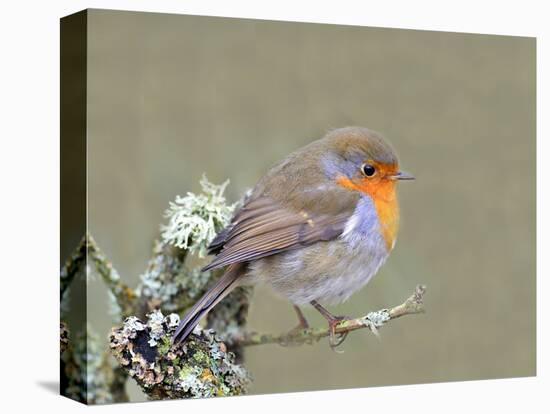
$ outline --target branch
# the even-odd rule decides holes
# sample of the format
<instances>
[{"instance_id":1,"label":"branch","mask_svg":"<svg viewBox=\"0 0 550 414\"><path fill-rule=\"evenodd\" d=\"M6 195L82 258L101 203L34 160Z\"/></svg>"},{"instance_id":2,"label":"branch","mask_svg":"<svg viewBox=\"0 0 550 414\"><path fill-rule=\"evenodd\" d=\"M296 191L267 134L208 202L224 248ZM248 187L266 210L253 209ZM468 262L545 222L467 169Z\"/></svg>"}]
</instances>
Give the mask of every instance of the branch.
<instances>
[{"instance_id":1,"label":"branch","mask_svg":"<svg viewBox=\"0 0 550 414\"><path fill-rule=\"evenodd\" d=\"M83 236L77 247L71 255L66 261L60 272L60 298L62 298L67 289L72 282L76 274L81 270L83 266L86 262L86 236Z\"/></svg>"},{"instance_id":2,"label":"branch","mask_svg":"<svg viewBox=\"0 0 550 414\"><path fill-rule=\"evenodd\" d=\"M242 286L235 289L208 313L206 327L215 331L220 337L225 338L241 335L244 331L247 322L250 299L252 295L252 287L246 287ZM229 350L235 354L237 363L242 363L244 358L244 351L241 344L235 342L233 343L228 343Z\"/></svg>"},{"instance_id":3,"label":"branch","mask_svg":"<svg viewBox=\"0 0 550 414\"><path fill-rule=\"evenodd\" d=\"M98 337L89 327L72 336L65 323L61 322L61 354L60 391L62 395L77 401L88 404L101 404L117 402L124 402L129 400L124 387L127 376L125 372L121 376L119 367L115 368L114 363L108 350L103 350Z\"/></svg>"},{"instance_id":4,"label":"branch","mask_svg":"<svg viewBox=\"0 0 550 414\"><path fill-rule=\"evenodd\" d=\"M145 323L133 316L126 319L121 328L113 328L110 337L110 348L121 367L134 379L150 400L237 395L243 394L251 379L246 370L234 362L234 356L211 330L202 330L198 327L184 344L171 345L171 338L179 322L179 318L175 313L165 317L160 311L155 311L147 315Z\"/></svg>"},{"instance_id":5,"label":"branch","mask_svg":"<svg viewBox=\"0 0 550 414\"><path fill-rule=\"evenodd\" d=\"M121 281L120 275L100 249L91 235L87 234L87 249L89 257L95 265L96 269L115 298L120 310L122 318L129 316L134 313L134 308L136 296L134 290Z\"/></svg>"},{"instance_id":6,"label":"branch","mask_svg":"<svg viewBox=\"0 0 550 414\"><path fill-rule=\"evenodd\" d=\"M207 275L194 274L184 265L188 254L188 250L156 240L153 242L152 256L148 263L145 271L140 277L140 283L136 289L136 293L139 297L135 315L142 318L154 310L159 309L166 313L175 312L179 313L192 306L202 293L208 280Z\"/></svg>"},{"instance_id":7,"label":"branch","mask_svg":"<svg viewBox=\"0 0 550 414\"><path fill-rule=\"evenodd\" d=\"M389 321L403 316L424 313L423 297L427 288L423 285L418 285L412 295L403 303L389 309L384 309L369 313L362 317L344 320L336 327L335 333L344 335L356 330L366 328L370 329L375 335L378 335L378 329L384 325ZM310 344L330 335L329 328L311 328L278 335L268 334L246 333L241 336L236 336L227 341L230 344L237 344L241 346L248 346L270 344L278 344L284 346L291 346L305 344Z\"/></svg>"}]
</instances>

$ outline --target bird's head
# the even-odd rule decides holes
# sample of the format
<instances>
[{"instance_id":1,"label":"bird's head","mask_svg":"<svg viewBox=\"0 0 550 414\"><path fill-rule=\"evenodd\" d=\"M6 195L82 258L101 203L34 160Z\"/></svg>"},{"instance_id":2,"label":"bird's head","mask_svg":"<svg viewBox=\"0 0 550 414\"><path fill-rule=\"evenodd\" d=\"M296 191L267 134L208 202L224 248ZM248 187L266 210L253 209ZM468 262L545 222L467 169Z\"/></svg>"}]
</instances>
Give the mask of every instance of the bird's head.
<instances>
[{"instance_id":1,"label":"bird's head","mask_svg":"<svg viewBox=\"0 0 550 414\"><path fill-rule=\"evenodd\" d=\"M358 127L347 127L331 131L325 137L326 152L322 160L325 175L336 182L340 186L353 191L358 191L373 198L373 200L390 201L395 198L395 183L400 180L413 180L413 176L400 170L398 160L394 150L379 134L366 128Z\"/></svg>"},{"instance_id":2,"label":"bird's head","mask_svg":"<svg viewBox=\"0 0 550 414\"><path fill-rule=\"evenodd\" d=\"M363 197L367 197L373 202L362 208L374 208L376 212L380 226L380 231L385 241L388 251L392 249L395 243L399 220L399 211L395 189L397 181L414 179L413 176L400 170L398 160L394 150L379 134L366 128L356 127L348 127L331 131L323 138L325 149L322 161L325 176L334 184L349 191L358 192Z\"/></svg>"}]
</instances>

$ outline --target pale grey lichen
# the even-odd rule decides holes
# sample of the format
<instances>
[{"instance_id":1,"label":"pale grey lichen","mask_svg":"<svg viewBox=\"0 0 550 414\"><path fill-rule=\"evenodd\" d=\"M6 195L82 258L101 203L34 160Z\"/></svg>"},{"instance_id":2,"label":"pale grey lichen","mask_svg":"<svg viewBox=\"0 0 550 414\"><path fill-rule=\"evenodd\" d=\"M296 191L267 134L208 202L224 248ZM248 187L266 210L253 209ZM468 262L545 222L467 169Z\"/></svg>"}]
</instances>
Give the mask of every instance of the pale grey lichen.
<instances>
[{"instance_id":1,"label":"pale grey lichen","mask_svg":"<svg viewBox=\"0 0 550 414\"><path fill-rule=\"evenodd\" d=\"M153 248L153 256L149 262L146 271L140 276L141 282L135 291L141 302L145 304L149 311L160 309L164 312L180 312L192 305L197 298L204 293L210 278L210 272L201 273L198 269L188 269L184 264L187 251L183 249L156 241Z\"/></svg>"},{"instance_id":2,"label":"pale grey lichen","mask_svg":"<svg viewBox=\"0 0 550 414\"><path fill-rule=\"evenodd\" d=\"M124 337L128 339L132 339L136 337L137 333L146 329L146 325L141 322L138 318L134 316L130 316L124 321L123 330Z\"/></svg>"},{"instance_id":3,"label":"pale grey lichen","mask_svg":"<svg viewBox=\"0 0 550 414\"><path fill-rule=\"evenodd\" d=\"M68 313L70 312L71 306L71 290L69 285L68 287L66 287L62 295L61 294L60 307L60 314L61 318L65 318Z\"/></svg>"},{"instance_id":4,"label":"pale grey lichen","mask_svg":"<svg viewBox=\"0 0 550 414\"><path fill-rule=\"evenodd\" d=\"M389 312L387 309L383 309L378 311L368 313L365 318L367 320L374 324L377 327L379 327L383 325L383 324L391 319L390 316Z\"/></svg>"},{"instance_id":5,"label":"pale grey lichen","mask_svg":"<svg viewBox=\"0 0 550 414\"><path fill-rule=\"evenodd\" d=\"M201 390L204 388L202 383L198 378L202 373L202 369L198 365L187 370L180 372L180 385L184 392L185 391Z\"/></svg>"},{"instance_id":6,"label":"pale grey lichen","mask_svg":"<svg viewBox=\"0 0 550 414\"><path fill-rule=\"evenodd\" d=\"M210 311L207 318L207 328L212 329L226 342L229 348L236 356L236 361L240 363L243 359L243 348L234 340L243 334L247 321L248 311L253 287L244 286L235 288L232 292Z\"/></svg>"},{"instance_id":7,"label":"pale grey lichen","mask_svg":"<svg viewBox=\"0 0 550 414\"><path fill-rule=\"evenodd\" d=\"M201 272L199 267L191 269L184 266L186 256L188 252L202 257L206 255L207 247L218 232L227 225L238 203L228 205L223 194L229 180L220 185L213 184L203 175L201 181L202 193L196 194L189 192L185 197L177 196L175 201L170 203L165 213L168 223L161 226L162 241L154 243L153 256L149 262L146 272L141 275L141 284L135 291L147 304L149 310L161 308L164 312L171 312L180 311L190 306L196 298L203 294L208 283L211 279L211 272Z\"/></svg>"},{"instance_id":8,"label":"pale grey lichen","mask_svg":"<svg viewBox=\"0 0 550 414\"><path fill-rule=\"evenodd\" d=\"M179 325L180 319L179 315L171 313L166 318L165 322L167 325L168 329L175 329Z\"/></svg>"},{"instance_id":9,"label":"pale grey lichen","mask_svg":"<svg viewBox=\"0 0 550 414\"><path fill-rule=\"evenodd\" d=\"M89 264L90 263L86 264L85 271L86 283L89 284L95 281L96 279L95 269L90 266Z\"/></svg>"},{"instance_id":10,"label":"pale grey lichen","mask_svg":"<svg viewBox=\"0 0 550 414\"><path fill-rule=\"evenodd\" d=\"M202 193L197 195L189 191L185 197L177 196L174 202L170 202L165 214L168 219L168 224L161 226L161 232L164 242L171 244L184 249L188 249L192 253L197 253L199 257L206 257L207 247L219 231L227 225L237 204L228 205L223 194L229 182L229 179L220 185L212 184L204 174L200 181Z\"/></svg>"},{"instance_id":11,"label":"pale grey lichen","mask_svg":"<svg viewBox=\"0 0 550 414\"><path fill-rule=\"evenodd\" d=\"M120 280L120 275L116 269L115 268L111 266L111 270L110 275L112 281L115 282L119 282Z\"/></svg>"},{"instance_id":12,"label":"pale grey lichen","mask_svg":"<svg viewBox=\"0 0 550 414\"><path fill-rule=\"evenodd\" d=\"M185 269L185 271L179 274L176 279L176 282L179 286L181 291L184 291L187 296L191 299L197 299L204 293L206 288L208 284L212 278L212 272L210 271L202 272L200 268L194 268L190 269Z\"/></svg>"},{"instance_id":13,"label":"pale grey lichen","mask_svg":"<svg viewBox=\"0 0 550 414\"><path fill-rule=\"evenodd\" d=\"M107 293L108 308L108 312L111 317L112 321L115 323L120 323L121 321L122 309L119 304L115 295L111 290L108 290Z\"/></svg>"},{"instance_id":14,"label":"pale grey lichen","mask_svg":"<svg viewBox=\"0 0 550 414\"><path fill-rule=\"evenodd\" d=\"M175 311L177 308L175 300L180 292L178 285L175 279L183 270L183 266L185 255L181 249L165 245L159 241L155 241L153 248L153 256L149 261L145 272L140 276L141 282L135 291L137 296L148 303L148 309L155 309L161 307L166 311ZM173 250L178 249L178 252Z\"/></svg>"},{"instance_id":15,"label":"pale grey lichen","mask_svg":"<svg viewBox=\"0 0 550 414\"><path fill-rule=\"evenodd\" d=\"M150 333L149 334L150 338L148 342L151 347L156 346L159 340L164 333L163 324L171 322L172 321L165 321L164 316L160 310L156 310L148 315L148 325L150 329ZM171 324L167 325L171 327Z\"/></svg>"},{"instance_id":16,"label":"pale grey lichen","mask_svg":"<svg viewBox=\"0 0 550 414\"><path fill-rule=\"evenodd\" d=\"M370 312L360 321L376 335L378 336L378 328L382 326L391 319L390 314L388 309L382 309L382 310Z\"/></svg>"},{"instance_id":17,"label":"pale grey lichen","mask_svg":"<svg viewBox=\"0 0 550 414\"><path fill-rule=\"evenodd\" d=\"M146 304L148 311L160 309L164 312L181 312L189 307L204 293L212 277L211 272L201 272L199 267L189 268L185 266L186 250L156 241L153 248L153 256L149 262L146 271L140 276L141 282L135 291L141 302Z\"/></svg>"},{"instance_id":18,"label":"pale grey lichen","mask_svg":"<svg viewBox=\"0 0 550 414\"><path fill-rule=\"evenodd\" d=\"M127 318L121 328L113 329L110 338L110 346L113 354L120 364L138 384L150 399L192 398L229 395L238 395L244 393L250 381L247 371L241 366L234 363L234 355L227 351L225 344L215 337L212 331L197 327L186 342L175 346L171 344L171 337L179 322L178 316L173 314L164 317L160 310L149 314L145 324L134 317Z\"/></svg>"},{"instance_id":19,"label":"pale grey lichen","mask_svg":"<svg viewBox=\"0 0 550 414\"><path fill-rule=\"evenodd\" d=\"M78 273L81 273L85 263L86 263L87 251L87 235L83 236L74 252L71 253L71 254L64 264L60 271L60 297L62 298L65 291L72 282L75 277Z\"/></svg>"}]
</instances>

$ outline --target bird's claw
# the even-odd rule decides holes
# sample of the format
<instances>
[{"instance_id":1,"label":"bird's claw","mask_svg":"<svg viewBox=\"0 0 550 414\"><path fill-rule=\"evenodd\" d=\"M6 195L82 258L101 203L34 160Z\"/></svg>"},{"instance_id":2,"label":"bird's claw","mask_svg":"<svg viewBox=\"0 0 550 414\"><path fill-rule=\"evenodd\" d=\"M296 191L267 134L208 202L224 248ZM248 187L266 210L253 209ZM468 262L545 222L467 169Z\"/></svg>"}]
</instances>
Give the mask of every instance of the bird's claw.
<instances>
[{"instance_id":1,"label":"bird's claw","mask_svg":"<svg viewBox=\"0 0 550 414\"><path fill-rule=\"evenodd\" d=\"M342 344L348 336L349 332L343 332L336 334L336 329L342 322L351 319L345 316L339 316L335 317L328 322L329 326L329 345L331 349L336 352L344 352L342 351L336 351L336 348Z\"/></svg>"}]
</instances>

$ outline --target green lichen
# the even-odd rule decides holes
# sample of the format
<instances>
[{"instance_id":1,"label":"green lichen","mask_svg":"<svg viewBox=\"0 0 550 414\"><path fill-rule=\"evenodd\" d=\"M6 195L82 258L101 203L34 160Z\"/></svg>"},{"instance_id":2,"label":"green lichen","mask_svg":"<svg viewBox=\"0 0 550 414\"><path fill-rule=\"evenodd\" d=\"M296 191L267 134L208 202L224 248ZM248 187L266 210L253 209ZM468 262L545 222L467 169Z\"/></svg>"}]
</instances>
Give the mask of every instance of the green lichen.
<instances>
[{"instance_id":1,"label":"green lichen","mask_svg":"<svg viewBox=\"0 0 550 414\"><path fill-rule=\"evenodd\" d=\"M159 355L164 356L167 354L170 349L171 345L170 337L164 336L158 340L157 344L157 348Z\"/></svg>"},{"instance_id":2,"label":"green lichen","mask_svg":"<svg viewBox=\"0 0 550 414\"><path fill-rule=\"evenodd\" d=\"M197 362L203 364L207 363L209 360L208 355L205 353L199 350L193 354L193 359Z\"/></svg>"}]
</instances>

